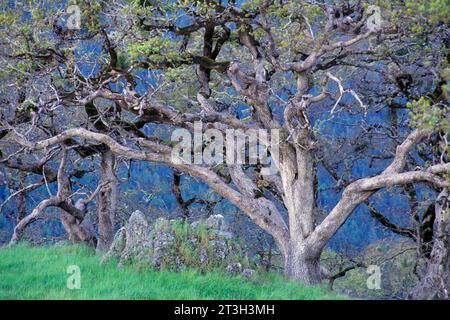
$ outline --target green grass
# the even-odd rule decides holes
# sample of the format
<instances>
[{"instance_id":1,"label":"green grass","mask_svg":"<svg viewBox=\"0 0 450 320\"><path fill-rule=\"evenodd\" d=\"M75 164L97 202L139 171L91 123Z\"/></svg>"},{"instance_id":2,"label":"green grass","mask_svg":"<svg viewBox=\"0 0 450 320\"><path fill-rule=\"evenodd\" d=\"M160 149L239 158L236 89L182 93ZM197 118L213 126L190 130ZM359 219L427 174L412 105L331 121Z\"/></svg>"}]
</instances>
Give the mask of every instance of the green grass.
<instances>
[{"instance_id":1,"label":"green grass","mask_svg":"<svg viewBox=\"0 0 450 320\"><path fill-rule=\"evenodd\" d=\"M345 299L345 297L334 295L322 288L314 287L303 287L295 283L287 282L280 276L276 274L261 274L255 280L251 282L239 277L232 277L217 271L202 275L195 271L186 271L178 273L164 271L136 270L132 265L120 269L116 268L117 260L102 266L99 262L101 258L92 250L86 247L74 246L31 247L25 245L20 245L13 248L6 248L0 249L0 299L182 299L332 299ZM67 279L70 275L66 272L69 265L79 265L81 272L81 289L69 290L66 285Z\"/></svg>"}]
</instances>

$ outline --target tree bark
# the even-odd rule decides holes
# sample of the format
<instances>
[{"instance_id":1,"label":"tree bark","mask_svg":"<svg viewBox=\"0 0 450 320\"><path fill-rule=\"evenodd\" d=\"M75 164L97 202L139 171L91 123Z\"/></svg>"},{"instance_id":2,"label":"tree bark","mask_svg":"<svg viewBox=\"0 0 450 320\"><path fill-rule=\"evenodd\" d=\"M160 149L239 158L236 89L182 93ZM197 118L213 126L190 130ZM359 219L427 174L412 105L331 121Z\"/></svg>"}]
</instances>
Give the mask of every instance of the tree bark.
<instances>
[{"instance_id":1,"label":"tree bark","mask_svg":"<svg viewBox=\"0 0 450 320\"><path fill-rule=\"evenodd\" d=\"M17 210L16 223L19 223L26 215L26 201L27 201L25 192L20 192L17 196L16 200L17 202Z\"/></svg>"},{"instance_id":2,"label":"tree bark","mask_svg":"<svg viewBox=\"0 0 450 320\"><path fill-rule=\"evenodd\" d=\"M35 221L42 213L46 208L57 205L59 201L58 197L52 197L42 201L36 206L32 212L21 220L19 222L15 227L9 245L16 245L21 239L26 227L31 223Z\"/></svg>"},{"instance_id":3,"label":"tree bark","mask_svg":"<svg viewBox=\"0 0 450 320\"><path fill-rule=\"evenodd\" d=\"M117 193L117 186L118 182L115 175L115 155L109 150L102 154L101 169L101 183L109 182L99 193L97 198L98 206L98 217L99 221L98 226L98 233L99 235L97 245L97 251L107 251L112 243L114 235L114 223L116 207Z\"/></svg>"},{"instance_id":4,"label":"tree bark","mask_svg":"<svg viewBox=\"0 0 450 320\"><path fill-rule=\"evenodd\" d=\"M321 275L320 260L320 252L313 252L309 250L304 244L291 243L291 247L289 253L285 258L284 273L286 278L303 283L309 285L316 285L320 284L322 279Z\"/></svg>"},{"instance_id":5,"label":"tree bark","mask_svg":"<svg viewBox=\"0 0 450 320\"><path fill-rule=\"evenodd\" d=\"M71 243L83 243L95 247L95 234L93 226L89 219L84 219L80 222L74 217L68 213L64 211L62 211L60 218L64 228L68 235L68 238Z\"/></svg>"},{"instance_id":6,"label":"tree bark","mask_svg":"<svg viewBox=\"0 0 450 320\"><path fill-rule=\"evenodd\" d=\"M314 186L315 168L312 150L287 145L282 148L281 154L280 171L284 192L284 203L287 209L289 217L289 231L290 235L289 246L285 259L284 274L289 279L311 285L316 285L321 283L321 272L320 263L321 249L313 251L309 243L309 236L314 231L316 214L315 193Z\"/></svg>"},{"instance_id":7,"label":"tree bark","mask_svg":"<svg viewBox=\"0 0 450 320\"><path fill-rule=\"evenodd\" d=\"M409 296L410 299L419 300L449 299L450 293L450 212L450 194L448 190L443 190L437 198L435 207L436 221L436 234L430 258L426 265L425 271L420 282L411 292Z\"/></svg>"}]
</instances>

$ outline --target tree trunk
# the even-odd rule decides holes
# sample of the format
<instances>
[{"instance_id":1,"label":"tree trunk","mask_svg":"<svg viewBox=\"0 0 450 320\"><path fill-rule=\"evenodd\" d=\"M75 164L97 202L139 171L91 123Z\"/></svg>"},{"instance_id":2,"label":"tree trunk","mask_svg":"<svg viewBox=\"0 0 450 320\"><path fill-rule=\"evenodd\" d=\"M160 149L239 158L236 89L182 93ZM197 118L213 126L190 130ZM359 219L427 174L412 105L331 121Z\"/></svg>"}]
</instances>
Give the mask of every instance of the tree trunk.
<instances>
[{"instance_id":1,"label":"tree trunk","mask_svg":"<svg viewBox=\"0 0 450 320\"><path fill-rule=\"evenodd\" d=\"M17 210L16 223L19 223L26 215L26 201L27 201L25 192L22 192L18 194L16 199L17 205Z\"/></svg>"},{"instance_id":2,"label":"tree trunk","mask_svg":"<svg viewBox=\"0 0 450 320\"><path fill-rule=\"evenodd\" d=\"M436 227L436 233L431 256L426 266L425 271L420 282L410 293L409 298L417 300L449 299L450 295L450 217L450 194L448 190L444 190L437 198L435 209L436 219L435 223Z\"/></svg>"},{"instance_id":3,"label":"tree trunk","mask_svg":"<svg viewBox=\"0 0 450 320\"><path fill-rule=\"evenodd\" d=\"M114 235L114 221L116 208L117 190L117 180L115 174L115 157L112 152L109 150L102 154L101 169L101 183L109 182L99 193L97 198L98 206L98 217L99 221L98 228L98 234L97 251L107 251L112 243Z\"/></svg>"},{"instance_id":4,"label":"tree trunk","mask_svg":"<svg viewBox=\"0 0 450 320\"><path fill-rule=\"evenodd\" d=\"M292 244L290 252L285 258L285 264L284 273L287 278L296 281L309 285L316 285L320 284L322 279L321 275L320 260L320 253L314 253L310 251L303 245L298 245Z\"/></svg>"},{"instance_id":5,"label":"tree trunk","mask_svg":"<svg viewBox=\"0 0 450 320\"><path fill-rule=\"evenodd\" d=\"M286 277L292 280L301 282L308 285L316 285L321 283L320 258L321 254L321 250L315 250L311 249L311 243L307 240L314 230L315 222L315 207L314 186L315 168L314 159L311 151L302 149L297 147L286 146L281 149L282 160L280 164L280 170L284 191L284 202L289 215L289 228L290 238L287 253L285 256L285 268L284 272Z\"/></svg>"},{"instance_id":6,"label":"tree trunk","mask_svg":"<svg viewBox=\"0 0 450 320\"><path fill-rule=\"evenodd\" d=\"M85 219L81 222L77 221L77 219L68 213L62 210L61 217L61 221L68 235L68 238L71 243L84 243L90 246L95 246L96 241L94 229L93 225L89 219Z\"/></svg>"}]
</instances>

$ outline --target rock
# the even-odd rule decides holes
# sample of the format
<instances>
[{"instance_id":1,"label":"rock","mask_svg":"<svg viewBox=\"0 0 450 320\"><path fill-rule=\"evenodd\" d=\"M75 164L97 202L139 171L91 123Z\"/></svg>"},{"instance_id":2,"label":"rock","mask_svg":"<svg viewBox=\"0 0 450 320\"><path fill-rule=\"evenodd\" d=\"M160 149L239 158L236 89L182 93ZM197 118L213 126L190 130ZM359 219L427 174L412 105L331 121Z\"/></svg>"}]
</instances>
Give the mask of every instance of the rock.
<instances>
[{"instance_id":1,"label":"rock","mask_svg":"<svg viewBox=\"0 0 450 320\"><path fill-rule=\"evenodd\" d=\"M137 210L137 211L133 212L129 219L127 229L129 231L130 235L137 236L139 236L138 237L147 235L149 230L149 226L147 221L144 215L141 211Z\"/></svg>"},{"instance_id":2,"label":"rock","mask_svg":"<svg viewBox=\"0 0 450 320\"><path fill-rule=\"evenodd\" d=\"M211 233L219 238L231 240L233 237L234 236L232 232L226 231L211 230Z\"/></svg>"},{"instance_id":3,"label":"rock","mask_svg":"<svg viewBox=\"0 0 450 320\"><path fill-rule=\"evenodd\" d=\"M53 245L56 246L66 246L68 244L67 240L58 240L54 242Z\"/></svg>"},{"instance_id":4,"label":"rock","mask_svg":"<svg viewBox=\"0 0 450 320\"><path fill-rule=\"evenodd\" d=\"M203 247L200 251L199 256L199 260L201 264L205 263L208 259L208 253L206 249L204 248Z\"/></svg>"},{"instance_id":5,"label":"rock","mask_svg":"<svg viewBox=\"0 0 450 320\"><path fill-rule=\"evenodd\" d=\"M163 217L159 217L155 222L154 224L157 229L162 230L166 230L170 228L170 221Z\"/></svg>"},{"instance_id":6,"label":"rock","mask_svg":"<svg viewBox=\"0 0 450 320\"><path fill-rule=\"evenodd\" d=\"M228 231L229 229L227 224L223 216L219 214L215 215L212 215L205 220L205 225L207 229L211 229L221 231Z\"/></svg>"},{"instance_id":7,"label":"rock","mask_svg":"<svg viewBox=\"0 0 450 320\"><path fill-rule=\"evenodd\" d=\"M198 240L196 237L192 237L194 238L191 238L187 240L187 244L192 248L195 248L198 244L199 241Z\"/></svg>"},{"instance_id":8,"label":"rock","mask_svg":"<svg viewBox=\"0 0 450 320\"><path fill-rule=\"evenodd\" d=\"M120 257L119 268L127 262L131 261L139 263L150 263L150 253L153 247L153 243L151 235L151 230L142 212L136 211L132 213L127 225L119 230L114 237L113 243L108 252L102 259L103 263L107 261L112 257L116 255Z\"/></svg>"},{"instance_id":9,"label":"rock","mask_svg":"<svg viewBox=\"0 0 450 320\"><path fill-rule=\"evenodd\" d=\"M246 268L242 271L241 276L242 276L250 280L251 278L252 280L255 276L255 272L256 274L255 270Z\"/></svg>"},{"instance_id":10,"label":"rock","mask_svg":"<svg viewBox=\"0 0 450 320\"><path fill-rule=\"evenodd\" d=\"M186 264L184 262L181 258L182 257L177 256L176 259L175 263L176 269L176 271L180 271L185 269L186 268Z\"/></svg>"},{"instance_id":11,"label":"rock","mask_svg":"<svg viewBox=\"0 0 450 320\"><path fill-rule=\"evenodd\" d=\"M191 228L192 229L196 229L200 223L202 221L198 220L196 221L195 221L190 224Z\"/></svg>"},{"instance_id":12,"label":"rock","mask_svg":"<svg viewBox=\"0 0 450 320\"><path fill-rule=\"evenodd\" d=\"M226 241L220 240L213 240L208 242L211 247L213 252L214 257L219 260L224 260L228 257L230 253L230 249Z\"/></svg>"},{"instance_id":13,"label":"rock","mask_svg":"<svg viewBox=\"0 0 450 320\"><path fill-rule=\"evenodd\" d=\"M237 262L238 263L233 263L227 266L226 269L227 272L232 275L238 275L240 272L241 274L242 266L241 264Z\"/></svg>"},{"instance_id":14,"label":"rock","mask_svg":"<svg viewBox=\"0 0 450 320\"><path fill-rule=\"evenodd\" d=\"M162 268L166 264L174 263L177 257L173 256L172 248L175 242L175 237L171 233L167 232L156 232L154 239L154 243L152 259L152 265L158 269Z\"/></svg>"},{"instance_id":15,"label":"rock","mask_svg":"<svg viewBox=\"0 0 450 320\"><path fill-rule=\"evenodd\" d=\"M181 220L169 220L163 217L159 218L150 226L145 217L140 211L136 211L131 216L127 224L116 233L112 245L101 261L105 262L115 256L120 257L119 267L129 262L143 266L147 265L155 269L170 269L176 271L192 267L199 268L206 272L210 268L223 267L233 262L237 262L236 258L240 251L239 246L232 241L233 235L229 230L223 215L214 215L203 221L192 222L191 228L180 227ZM230 272L235 275L242 273L242 265L238 263L230 266ZM200 235L195 229L200 222L206 227Z\"/></svg>"},{"instance_id":16,"label":"rock","mask_svg":"<svg viewBox=\"0 0 450 320\"><path fill-rule=\"evenodd\" d=\"M125 247L126 239L126 232L125 227L123 227L117 231L115 235L111 246L107 253L102 257L101 264L103 264L110 260L112 258L117 256L120 257Z\"/></svg>"}]
</instances>

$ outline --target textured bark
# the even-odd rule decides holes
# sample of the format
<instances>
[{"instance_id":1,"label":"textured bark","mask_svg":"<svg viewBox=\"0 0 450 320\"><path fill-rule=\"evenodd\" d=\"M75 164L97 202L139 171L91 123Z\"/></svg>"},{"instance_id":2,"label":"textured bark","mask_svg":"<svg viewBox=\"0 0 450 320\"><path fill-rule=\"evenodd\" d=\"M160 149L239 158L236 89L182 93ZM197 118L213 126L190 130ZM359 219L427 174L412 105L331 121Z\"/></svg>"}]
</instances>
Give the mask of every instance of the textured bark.
<instances>
[{"instance_id":1,"label":"textured bark","mask_svg":"<svg viewBox=\"0 0 450 320\"><path fill-rule=\"evenodd\" d=\"M17 203L17 211L16 222L18 223L25 217L26 213L26 203L27 199L26 198L26 194L23 192L22 192L18 194L16 199Z\"/></svg>"},{"instance_id":2,"label":"textured bark","mask_svg":"<svg viewBox=\"0 0 450 320\"><path fill-rule=\"evenodd\" d=\"M59 199L56 197L51 197L50 199L46 199L41 202L32 212L21 220L19 222L15 227L9 245L14 245L18 243L21 239L26 227L31 223L35 221L43 212L46 208L57 205L59 203Z\"/></svg>"},{"instance_id":3,"label":"textured bark","mask_svg":"<svg viewBox=\"0 0 450 320\"><path fill-rule=\"evenodd\" d=\"M191 204L183 199L180 184L181 186L181 173L175 170L174 169L173 178L172 191L174 195L176 200L180 207L182 211L184 218L188 218L190 214L188 206Z\"/></svg>"},{"instance_id":4,"label":"textured bark","mask_svg":"<svg viewBox=\"0 0 450 320\"><path fill-rule=\"evenodd\" d=\"M115 176L115 156L110 150L102 154L101 169L101 183L109 183L103 187L98 194L97 202L98 204L98 234L97 251L107 251L111 246L114 236L114 224L117 196L117 180Z\"/></svg>"},{"instance_id":5,"label":"textured bark","mask_svg":"<svg viewBox=\"0 0 450 320\"><path fill-rule=\"evenodd\" d=\"M435 207L435 212L436 220L435 224L436 228L436 234L430 258L426 266L425 271L420 282L410 293L409 298L418 300L445 299L449 299L450 291L450 210L450 192L447 190L441 192L437 199Z\"/></svg>"},{"instance_id":6,"label":"textured bark","mask_svg":"<svg viewBox=\"0 0 450 320\"><path fill-rule=\"evenodd\" d=\"M286 277L292 280L298 281L310 285L316 285L321 283L322 279L321 275L320 258L320 253L310 251L308 247L303 244L295 243L291 243L290 253L285 257L284 273Z\"/></svg>"},{"instance_id":7,"label":"textured bark","mask_svg":"<svg viewBox=\"0 0 450 320\"><path fill-rule=\"evenodd\" d=\"M67 212L62 212L60 218L64 228L68 235L69 241L73 243L84 243L89 245L94 246L96 242L95 234L93 226L90 220L84 218L81 222Z\"/></svg>"},{"instance_id":8,"label":"textured bark","mask_svg":"<svg viewBox=\"0 0 450 320\"><path fill-rule=\"evenodd\" d=\"M284 192L284 203L287 209L289 217L289 231L290 237L288 253L284 257L285 270L284 271L286 277L293 280L312 285L321 283L320 264L321 249L314 252L309 249L308 240L309 235L314 231L315 223L315 215L314 178L315 174L314 161L311 150L299 148L295 148L290 145L286 145L282 150L280 166L280 171Z\"/></svg>"}]
</instances>

